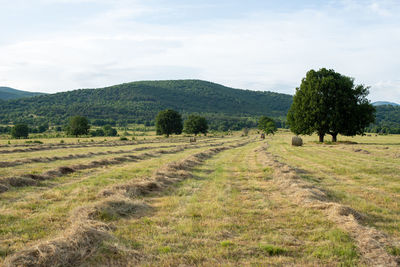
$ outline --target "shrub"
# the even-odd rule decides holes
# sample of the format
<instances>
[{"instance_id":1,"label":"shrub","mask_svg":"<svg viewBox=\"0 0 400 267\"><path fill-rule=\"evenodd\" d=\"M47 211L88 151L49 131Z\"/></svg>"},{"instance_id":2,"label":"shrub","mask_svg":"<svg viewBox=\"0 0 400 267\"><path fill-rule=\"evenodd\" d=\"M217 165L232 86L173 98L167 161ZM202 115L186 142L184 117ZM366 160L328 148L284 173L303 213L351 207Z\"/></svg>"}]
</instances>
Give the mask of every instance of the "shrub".
<instances>
[{"instance_id":1,"label":"shrub","mask_svg":"<svg viewBox=\"0 0 400 267\"><path fill-rule=\"evenodd\" d=\"M283 248L278 247L273 245L264 244L260 244L260 249L267 253L271 256L281 255L287 252L287 250Z\"/></svg>"}]
</instances>

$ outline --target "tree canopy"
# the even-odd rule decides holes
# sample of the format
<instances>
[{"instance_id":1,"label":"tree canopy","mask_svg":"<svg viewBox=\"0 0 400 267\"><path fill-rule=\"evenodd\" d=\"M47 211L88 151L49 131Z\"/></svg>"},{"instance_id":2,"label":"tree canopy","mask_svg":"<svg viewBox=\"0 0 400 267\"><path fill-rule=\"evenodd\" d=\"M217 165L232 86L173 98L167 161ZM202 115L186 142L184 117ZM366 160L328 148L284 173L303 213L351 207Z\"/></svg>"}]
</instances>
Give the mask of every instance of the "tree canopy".
<instances>
[{"instance_id":1,"label":"tree canopy","mask_svg":"<svg viewBox=\"0 0 400 267\"><path fill-rule=\"evenodd\" d=\"M184 127L183 131L186 133L190 134L194 134L196 135L200 133L206 134L208 130L208 124L206 118L201 116L192 114L188 116L184 123Z\"/></svg>"},{"instance_id":2,"label":"tree canopy","mask_svg":"<svg viewBox=\"0 0 400 267\"><path fill-rule=\"evenodd\" d=\"M177 112L173 110L169 109L167 109L159 112L156 118L156 129L157 135L160 135L165 134L168 138L170 134L181 134L183 128L181 115Z\"/></svg>"},{"instance_id":3,"label":"tree canopy","mask_svg":"<svg viewBox=\"0 0 400 267\"><path fill-rule=\"evenodd\" d=\"M274 134L277 130L277 128L274 120L266 116L261 116L258 122L258 129L262 131L266 134L268 135L270 134Z\"/></svg>"},{"instance_id":4,"label":"tree canopy","mask_svg":"<svg viewBox=\"0 0 400 267\"><path fill-rule=\"evenodd\" d=\"M303 78L300 87L296 89L296 93L293 99L293 103L288 113L287 119L290 126L291 131L297 134L311 134L315 132L319 135L319 141L323 142L325 134L332 134L332 141L336 143L338 134L342 134L347 136L351 136L364 133L365 129L369 124L374 122L374 118L375 109L366 98L369 92L369 88L362 85L354 85L354 79L340 74L331 69L329 70L323 68L318 71L312 70L308 71L305 78Z\"/></svg>"},{"instance_id":5,"label":"tree canopy","mask_svg":"<svg viewBox=\"0 0 400 267\"><path fill-rule=\"evenodd\" d=\"M90 127L89 123L86 117L80 116L74 116L70 118L69 121L67 128L67 133L73 135L77 136L80 135L84 135L88 134Z\"/></svg>"},{"instance_id":6,"label":"tree canopy","mask_svg":"<svg viewBox=\"0 0 400 267\"><path fill-rule=\"evenodd\" d=\"M117 131L116 129L111 127L111 125L107 125L103 126L103 129L105 136L115 136L117 135Z\"/></svg>"},{"instance_id":7,"label":"tree canopy","mask_svg":"<svg viewBox=\"0 0 400 267\"><path fill-rule=\"evenodd\" d=\"M16 124L11 130L11 136L14 138L27 138L29 134L29 129L27 125L25 124Z\"/></svg>"}]
</instances>

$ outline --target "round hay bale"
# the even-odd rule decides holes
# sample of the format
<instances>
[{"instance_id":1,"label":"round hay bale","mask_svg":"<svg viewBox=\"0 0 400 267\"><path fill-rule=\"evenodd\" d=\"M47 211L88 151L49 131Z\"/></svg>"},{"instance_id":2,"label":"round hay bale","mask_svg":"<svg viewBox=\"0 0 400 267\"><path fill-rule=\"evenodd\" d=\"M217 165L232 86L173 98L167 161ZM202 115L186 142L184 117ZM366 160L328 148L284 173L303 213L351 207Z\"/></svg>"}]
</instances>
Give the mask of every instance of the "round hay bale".
<instances>
[{"instance_id":1,"label":"round hay bale","mask_svg":"<svg viewBox=\"0 0 400 267\"><path fill-rule=\"evenodd\" d=\"M303 141L302 138L298 137L300 136L295 136L293 137L292 138L292 146L301 146L303 145Z\"/></svg>"}]
</instances>

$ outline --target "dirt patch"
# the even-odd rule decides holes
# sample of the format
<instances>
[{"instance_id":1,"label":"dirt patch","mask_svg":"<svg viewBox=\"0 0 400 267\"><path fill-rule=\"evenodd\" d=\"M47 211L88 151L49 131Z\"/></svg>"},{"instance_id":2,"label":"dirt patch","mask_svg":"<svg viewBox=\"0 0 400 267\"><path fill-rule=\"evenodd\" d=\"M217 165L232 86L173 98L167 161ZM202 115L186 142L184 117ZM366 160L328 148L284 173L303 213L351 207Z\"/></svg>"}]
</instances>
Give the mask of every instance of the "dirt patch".
<instances>
[{"instance_id":1,"label":"dirt patch","mask_svg":"<svg viewBox=\"0 0 400 267\"><path fill-rule=\"evenodd\" d=\"M273 178L280 187L282 191L291 196L291 199L300 206L322 210L330 220L334 221L338 226L350 234L355 241L359 251L363 258L365 264L372 266L398 266L400 259L387 253L386 247L392 246L393 242L390 238L372 227L364 226L362 223L366 220L364 215L351 208L331 201L325 191L307 182L301 178L294 168L280 162L271 154L267 151L267 147L263 146L255 151L259 153L259 159L265 164L274 169Z\"/></svg>"}]
</instances>

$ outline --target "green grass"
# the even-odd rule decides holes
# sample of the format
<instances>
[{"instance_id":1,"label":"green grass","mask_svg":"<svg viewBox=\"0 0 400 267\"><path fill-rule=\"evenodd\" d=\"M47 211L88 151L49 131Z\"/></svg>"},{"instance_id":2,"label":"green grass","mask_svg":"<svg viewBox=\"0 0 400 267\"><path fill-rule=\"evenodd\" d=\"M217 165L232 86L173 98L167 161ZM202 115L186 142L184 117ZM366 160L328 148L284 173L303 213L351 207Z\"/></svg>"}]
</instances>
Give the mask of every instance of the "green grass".
<instances>
[{"instance_id":1,"label":"green grass","mask_svg":"<svg viewBox=\"0 0 400 267\"><path fill-rule=\"evenodd\" d=\"M114 233L119 243L143 256L139 258L132 257L130 261L136 265L150 266L159 265L221 265L232 266L273 264L278 265L300 264L305 266L326 265L337 265L342 262L358 264L358 256L352 240L344 233L337 229L335 225L325 219L320 212L306 209L293 205L288 197L282 194L271 179L264 179L273 172L258 163L254 149L261 143L254 143L243 147L224 152L209 160L194 171L194 177L183 182L162 193L146 198L146 202L152 205L154 212L141 218L123 219L115 222L117 229ZM116 256L97 253L89 262L107 261ZM127 255L120 255L120 261L126 260Z\"/></svg>"},{"instance_id":2,"label":"green grass","mask_svg":"<svg viewBox=\"0 0 400 267\"><path fill-rule=\"evenodd\" d=\"M396 135L376 136L340 137L339 140L348 141L333 145L317 144L312 141L317 140L317 136L304 137L305 143L303 147L292 147L290 143L291 133L280 133L270 140L269 151L278 156L280 160L307 172L302 178L326 190L333 199L351 207L367 215L367 224L378 229L395 238L400 239L400 193L400 137ZM365 150L370 154L355 152L360 149ZM351 141L357 144L349 143Z\"/></svg>"},{"instance_id":3,"label":"green grass","mask_svg":"<svg viewBox=\"0 0 400 267\"><path fill-rule=\"evenodd\" d=\"M169 162L178 160L184 158L193 153L208 149L210 147L201 147L203 148L190 149L174 154L165 154L159 157L141 161L121 164L109 167L77 172L73 174L57 178L44 182L39 186L32 186L21 188L15 188L0 195L0 251L8 251L13 252L36 242L40 240L56 236L69 226L69 219L73 210L90 204L98 200L98 192L106 187L121 183L125 183L130 180L140 179L150 176L154 170ZM98 215L99 219L109 222L117 220L121 218L109 210L102 210ZM4 257L5 252L2 252L0 257Z\"/></svg>"},{"instance_id":4,"label":"green grass","mask_svg":"<svg viewBox=\"0 0 400 267\"><path fill-rule=\"evenodd\" d=\"M162 191L139 197L146 207L138 216L126 216L108 208L98 210L95 219L113 226L112 239L104 241L96 252L82 264L91 266L112 264L116 265L159 266L196 265L217 266L261 266L265 265L286 266L352 266L363 265L354 240L336 224L325 217L322 211L305 207L292 200L292 196L282 192L274 177L274 168L265 165L255 150L263 143L256 141L245 146L222 152L209 159L191 171L193 176ZM349 138L340 137L342 143L336 144L327 143L319 144L314 136L304 138L304 147L294 147L290 145L291 134L283 131L272 137L267 137L268 151L277 156L279 160L297 168L302 179L325 190L330 200L347 205L366 215L365 224L377 228L396 240L400 239L400 142L397 136L376 136ZM70 224L71 215L75 209L88 206L100 200L98 193L107 187L149 177L155 170L170 162L180 160L210 147L202 147L140 161L82 171L43 182L38 186L15 188L0 195L0 265L6 256L32 244L59 236ZM105 155L88 159L56 161L48 164L36 163L1 170L3 175L9 176L28 171L41 173L45 170L115 156ZM126 149L124 147L58 150L1 155L0 161L41 156L46 156ZM394 245L386 248L391 255L400 256L400 249ZM236 137L223 138L213 142L243 140ZM158 143L151 146L171 144L169 139L164 143ZM370 153L357 152L359 148ZM178 144L186 141L177 139Z\"/></svg>"}]
</instances>

